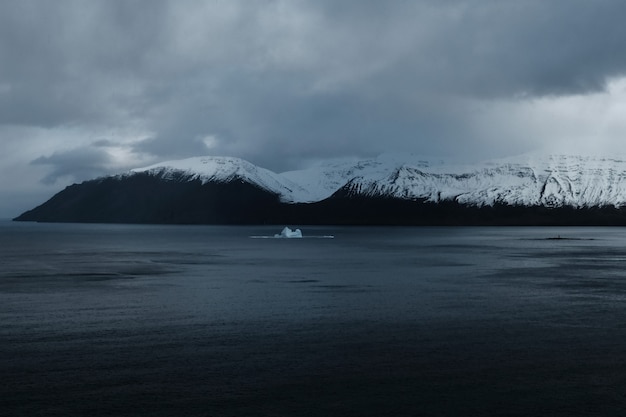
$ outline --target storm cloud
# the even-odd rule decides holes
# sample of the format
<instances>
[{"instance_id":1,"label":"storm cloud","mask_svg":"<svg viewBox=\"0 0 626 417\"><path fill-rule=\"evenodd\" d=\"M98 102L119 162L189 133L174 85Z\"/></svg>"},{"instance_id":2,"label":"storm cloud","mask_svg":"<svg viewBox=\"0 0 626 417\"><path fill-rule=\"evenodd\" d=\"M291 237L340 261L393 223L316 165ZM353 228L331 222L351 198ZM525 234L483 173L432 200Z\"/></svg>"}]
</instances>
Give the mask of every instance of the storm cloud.
<instances>
[{"instance_id":1,"label":"storm cloud","mask_svg":"<svg viewBox=\"0 0 626 417\"><path fill-rule=\"evenodd\" d=\"M321 158L374 155L389 151L481 159L523 152L550 145L576 151L592 142L612 151L626 151L620 141L626 131L621 115L626 97L626 53L625 2L614 0L536 0L356 1L307 0L273 1L236 0L192 1L133 0L123 1L21 0L0 3L0 140L5 150L0 157L1 175L19 179L0 183L3 193L31 190L34 196L74 182L162 160L205 154L239 156L276 171L296 168Z\"/></svg>"}]
</instances>

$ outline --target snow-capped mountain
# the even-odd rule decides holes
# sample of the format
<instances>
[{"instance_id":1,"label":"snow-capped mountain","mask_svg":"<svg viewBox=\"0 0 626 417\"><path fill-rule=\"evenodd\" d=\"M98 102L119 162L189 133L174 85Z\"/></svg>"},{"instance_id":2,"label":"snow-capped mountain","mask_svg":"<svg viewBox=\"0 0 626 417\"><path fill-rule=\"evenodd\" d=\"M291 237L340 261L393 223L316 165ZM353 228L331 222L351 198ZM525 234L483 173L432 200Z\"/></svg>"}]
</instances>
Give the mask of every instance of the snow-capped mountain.
<instances>
[{"instance_id":1,"label":"snow-capped mountain","mask_svg":"<svg viewBox=\"0 0 626 417\"><path fill-rule=\"evenodd\" d=\"M365 160L351 159L327 162L304 170L276 173L237 158L221 157L201 157L161 163L114 176L100 178L69 186L41 205L16 217L19 221L199 224L260 224L415 225L626 225L626 161L621 158L536 154L465 165L406 155L387 155Z\"/></svg>"},{"instance_id":2,"label":"snow-capped mountain","mask_svg":"<svg viewBox=\"0 0 626 417\"><path fill-rule=\"evenodd\" d=\"M296 196L305 201L309 193L306 189L292 181L269 170L259 167L239 158L229 157L207 157L196 157L159 163L146 167L131 170L131 173L146 173L168 179L180 178L182 176L188 180L199 180L203 183L214 182L228 183L234 181L244 181L276 194L289 201L295 201L291 196Z\"/></svg>"},{"instance_id":3,"label":"snow-capped mountain","mask_svg":"<svg viewBox=\"0 0 626 417\"><path fill-rule=\"evenodd\" d=\"M165 162L132 171L157 174L164 177L183 174L189 179L199 179L203 182L228 182L236 180L246 182L278 195L283 202L293 203L321 201L339 191L351 196L386 197L433 202L451 201L465 205L486 206L501 204L516 206L580 207L612 206L621 207L626 205L626 160L606 157L528 154L516 157L489 161L480 164L462 165L420 158L409 155L383 155L377 158L362 160L349 160L321 164L312 168L278 174L237 158L221 157L205 157Z\"/></svg>"},{"instance_id":4,"label":"snow-capped mountain","mask_svg":"<svg viewBox=\"0 0 626 417\"><path fill-rule=\"evenodd\" d=\"M381 179L355 178L346 187L353 192L370 196L389 196L407 199L423 199L433 202L450 200L463 204L482 206L496 204L557 207L563 206L580 207L610 206L620 207L626 205L626 161L617 158L573 156L569 155L554 155L548 156L526 155L521 157L498 160L471 166L454 166L446 165L422 167L403 165L396 168L391 175Z\"/></svg>"}]
</instances>

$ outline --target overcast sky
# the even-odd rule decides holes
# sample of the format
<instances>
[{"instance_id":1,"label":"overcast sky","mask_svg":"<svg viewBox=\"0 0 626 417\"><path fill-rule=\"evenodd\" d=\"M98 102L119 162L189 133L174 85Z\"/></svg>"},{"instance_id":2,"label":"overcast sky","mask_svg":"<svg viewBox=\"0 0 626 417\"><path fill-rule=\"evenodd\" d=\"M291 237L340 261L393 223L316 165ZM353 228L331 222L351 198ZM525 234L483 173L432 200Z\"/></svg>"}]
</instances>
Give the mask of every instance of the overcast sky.
<instances>
[{"instance_id":1,"label":"overcast sky","mask_svg":"<svg viewBox=\"0 0 626 417\"><path fill-rule=\"evenodd\" d=\"M278 172L301 167L323 158L350 156L367 157L390 151L481 160L547 148L577 152L602 150L609 153L626 152L626 2L619 0L291 0L279 1L231 0L88 0L5 0L0 7L0 217L12 217L39 204L69 184L161 161L199 155L235 155Z\"/></svg>"}]
</instances>

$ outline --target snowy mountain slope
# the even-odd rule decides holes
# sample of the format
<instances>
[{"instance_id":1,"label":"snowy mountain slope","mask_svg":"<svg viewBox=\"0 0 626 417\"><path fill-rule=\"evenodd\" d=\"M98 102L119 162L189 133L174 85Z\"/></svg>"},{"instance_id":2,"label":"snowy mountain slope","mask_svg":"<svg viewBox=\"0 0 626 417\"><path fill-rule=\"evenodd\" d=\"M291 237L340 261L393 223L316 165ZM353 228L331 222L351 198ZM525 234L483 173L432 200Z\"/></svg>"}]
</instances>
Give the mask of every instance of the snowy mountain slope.
<instances>
[{"instance_id":1,"label":"snowy mountain slope","mask_svg":"<svg viewBox=\"0 0 626 417\"><path fill-rule=\"evenodd\" d=\"M372 180L381 179L387 175L394 169L394 165L388 165L374 159L360 161L355 159L346 161L325 163L308 169L282 173L281 176L301 185L304 188L308 190L310 194L308 199L297 198L300 196L293 196L293 202L308 202L319 201L329 197L353 178L358 177L364 177Z\"/></svg>"},{"instance_id":2,"label":"snowy mountain slope","mask_svg":"<svg viewBox=\"0 0 626 417\"><path fill-rule=\"evenodd\" d=\"M181 174L186 176L188 180L200 179L203 183L212 182L219 182L244 181L281 196L281 200L288 201L294 201L294 196L306 200L310 193L298 184L269 170L254 165L249 162L239 158L229 157L207 157L195 157L181 160L169 161L156 164L147 167L134 169L130 172L138 173L142 172L159 175L165 178L172 178Z\"/></svg>"},{"instance_id":3,"label":"snowy mountain slope","mask_svg":"<svg viewBox=\"0 0 626 417\"><path fill-rule=\"evenodd\" d=\"M356 178L371 182L383 180L393 173L398 167L408 163L415 167L425 168L441 164L441 161L434 162L424 158L408 154L390 154L381 154L378 158L360 160L356 158L345 159L341 161L329 161L308 169L285 172L279 175L300 185L309 191L311 200L306 200L294 198L293 202L306 202L319 201L329 197L341 188Z\"/></svg>"},{"instance_id":4,"label":"snowy mountain slope","mask_svg":"<svg viewBox=\"0 0 626 417\"><path fill-rule=\"evenodd\" d=\"M626 161L613 158L570 156L566 155L539 156L528 155L520 157L493 161L476 166L443 166L423 168L403 165L394 170L392 174L385 178L376 180L355 178L345 188L356 194L371 196L388 196L407 199L423 199L433 202L451 200L459 203L482 206L497 204L556 207L565 206L580 207L611 206L620 207L626 205Z\"/></svg>"},{"instance_id":5,"label":"snowy mountain slope","mask_svg":"<svg viewBox=\"0 0 626 417\"><path fill-rule=\"evenodd\" d=\"M530 154L517 157L495 160L473 165L460 165L401 155L384 155L373 159L330 162L308 169L277 174L237 158L206 157L167 162L132 171L156 173L167 176L183 172L191 179L200 179L204 182L223 182L242 180L279 195L283 202L315 202L329 197L340 189L352 196L386 197L434 202L451 201L463 204L481 206L498 204L557 207L563 206L580 207L611 206L620 207L626 205L626 159L569 155L550 155Z\"/></svg>"}]
</instances>

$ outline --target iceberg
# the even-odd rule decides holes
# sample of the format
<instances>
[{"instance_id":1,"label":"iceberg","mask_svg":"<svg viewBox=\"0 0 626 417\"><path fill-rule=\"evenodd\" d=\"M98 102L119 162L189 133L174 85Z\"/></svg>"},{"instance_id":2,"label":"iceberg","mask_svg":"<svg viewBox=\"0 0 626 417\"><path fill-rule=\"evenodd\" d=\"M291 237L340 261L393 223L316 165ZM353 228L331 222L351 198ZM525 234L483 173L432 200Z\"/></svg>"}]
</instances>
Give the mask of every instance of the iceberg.
<instances>
[{"instance_id":1,"label":"iceberg","mask_svg":"<svg viewBox=\"0 0 626 417\"><path fill-rule=\"evenodd\" d=\"M293 230L288 227L284 227L281 233L272 235L253 235L248 237L255 239L271 239L294 238L329 239L333 239L335 235L308 235L304 237L300 229Z\"/></svg>"},{"instance_id":2,"label":"iceberg","mask_svg":"<svg viewBox=\"0 0 626 417\"><path fill-rule=\"evenodd\" d=\"M277 238L303 238L302 233L300 229L291 230L289 227L284 227L280 234L275 234L274 237Z\"/></svg>"}]
</instances>

